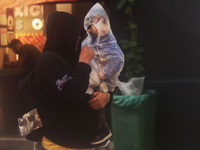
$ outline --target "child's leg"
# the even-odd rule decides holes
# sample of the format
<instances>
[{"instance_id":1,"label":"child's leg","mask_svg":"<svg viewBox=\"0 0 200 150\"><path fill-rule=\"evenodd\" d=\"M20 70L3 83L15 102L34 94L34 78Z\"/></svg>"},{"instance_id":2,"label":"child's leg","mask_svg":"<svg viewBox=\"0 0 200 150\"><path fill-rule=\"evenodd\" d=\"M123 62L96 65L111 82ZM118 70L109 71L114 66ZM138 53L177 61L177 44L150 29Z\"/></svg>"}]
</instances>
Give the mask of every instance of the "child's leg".
<instances>
[{"instance_id":1,"label":"child's leg","mask_svg":"<svg viewBox=\"0 0 200 150\"><path fill-rule=\"evenodd\" d=\"M97 122L98 127L100 125L105 125L106 123L106 117L105 112L105 108L98 110L96 110Z\"/></svg>"},{"instance_id":2,"label":"child's leg","mask_svg":"<svg viewBox=\"0 0 200 150\"><path fill-rule=\"evenodd\" d=\"M112 136L112 134L106 122L105 108L104 108L100 110L97 110L96 113L97 120L98 130L97 128L96 133L93 140L90 143L94 145L98 145L102 143L105 143L106 146L108 142L110 137Z\"/></svg>"}]
</instances>

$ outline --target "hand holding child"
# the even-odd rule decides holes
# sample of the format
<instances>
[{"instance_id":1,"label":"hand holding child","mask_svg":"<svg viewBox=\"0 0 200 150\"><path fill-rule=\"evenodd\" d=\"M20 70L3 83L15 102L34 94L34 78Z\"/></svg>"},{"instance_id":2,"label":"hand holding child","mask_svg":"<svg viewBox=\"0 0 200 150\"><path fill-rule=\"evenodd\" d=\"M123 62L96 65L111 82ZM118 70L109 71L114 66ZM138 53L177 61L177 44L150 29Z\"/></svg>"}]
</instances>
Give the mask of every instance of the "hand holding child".
<instances>
[{"instance_id":1,"label":"hand holding child","mask_svg":"<svg viewBox=\"0 0 200 150\"><path fill-rule=\"evenodd\" d=\"M89 64L89 63L92 59L94 55L94 53L92 49L86 46L84 46L81 50L79 58L79 62L83 62L87 64Z\"/></svg>"}]
</instances>

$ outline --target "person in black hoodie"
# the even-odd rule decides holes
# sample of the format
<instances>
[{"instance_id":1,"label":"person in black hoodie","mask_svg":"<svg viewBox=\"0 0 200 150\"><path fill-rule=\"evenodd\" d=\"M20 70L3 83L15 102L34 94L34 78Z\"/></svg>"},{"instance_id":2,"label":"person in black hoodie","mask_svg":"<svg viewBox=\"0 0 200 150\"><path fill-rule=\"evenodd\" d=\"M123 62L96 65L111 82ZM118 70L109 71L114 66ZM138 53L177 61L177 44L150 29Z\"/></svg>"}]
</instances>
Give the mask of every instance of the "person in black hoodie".
<instances>
[{"instance_id":1,"label":"person in black hoodie","mask_svg":"<svg viewBox=\"0 0 200 150\"><path fill-rule=\"evenodd\" d=\"M112 93L105 93L97 92L91 96L92 95L85 94L89 83L89 75L91 71L91 67L88 65L94 55L94 53L89 47L85 46L80 50L81 39L84 31L83 27L78 22L75 17L70 14L63 12L53 12L48 18L46 29L47 40L42 53L51 52L58 56L59 54L60 59L52 55L45 55L38 60L35 70L36 89L38 112L41 118L44 128L44 136L42 142L43 147L46 149L56 150L65 148L65 150L70 149L74 150L81 149L88 149L95 148L89 143L95 133L95 122L96 124L95 110L99 110L112 100Z\"/></svg>"}]
</instances>

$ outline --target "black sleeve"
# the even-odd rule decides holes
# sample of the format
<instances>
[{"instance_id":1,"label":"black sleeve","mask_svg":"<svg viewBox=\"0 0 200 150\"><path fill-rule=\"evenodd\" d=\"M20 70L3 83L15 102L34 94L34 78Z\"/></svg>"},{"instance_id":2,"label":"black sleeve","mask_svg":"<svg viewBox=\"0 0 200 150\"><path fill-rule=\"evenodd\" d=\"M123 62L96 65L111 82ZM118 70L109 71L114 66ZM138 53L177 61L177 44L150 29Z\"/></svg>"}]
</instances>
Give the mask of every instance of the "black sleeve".
<instances>
[{"instance_id":1,"label":"black sleeve","mask_svg":"<svg viewBox=\"0 0 200 150\"><path fill-rule=\"evenodd\" d=\"M74 75L73 74L69 72L68 67L67 69L65 65L63 65L61 61L54 59L51 57L47 57L40 59L41 60L37 63L36 72L36 77L37 83L40 87L39 90L40 88L43 92L42 93L50 98L55 97L60 100L70 102L78 103L82 101L88 86L89 82L89 75L91 71L91 67L87 64L79 62L76 69L75 68Z\"/></svg>"},{"instance_id":2,"label":"black sleeve","mask_svg":"<svg viewBox=\"0 0 200 150\"><path fill-rule=\"evenodd\" d=\"M110 100L109 103L111 103L113 99L113 92L109 92L110 96Z\"/></svg>"},{"instance_id":3,"label":"black sleeve","mask_svg":"<svg viewBox=\"0 0 200 150\"><path fill-rule=\"evenodd\" d=\"M66 99L66 95L68 97L69 101L74 102L79 102L84 99L83 98L85 94L89 84L89 75L91 71L91 67L87 64L79 62L77 66L76 70L72 78L68 81L60 92L60 96L64 98L62 99ZM69 94L66 94L67 93Z\"/></svg>"}]
</instances>

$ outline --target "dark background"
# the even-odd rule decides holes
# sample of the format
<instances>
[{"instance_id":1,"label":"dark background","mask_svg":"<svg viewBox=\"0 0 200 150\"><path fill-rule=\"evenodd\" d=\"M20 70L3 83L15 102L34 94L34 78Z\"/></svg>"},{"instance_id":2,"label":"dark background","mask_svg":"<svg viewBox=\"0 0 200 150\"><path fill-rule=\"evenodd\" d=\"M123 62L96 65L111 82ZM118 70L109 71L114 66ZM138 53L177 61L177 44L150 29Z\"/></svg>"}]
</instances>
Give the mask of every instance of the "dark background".
<instances>
[{"instance_id":1,"label":"dark background","mask_svg":"<svg viewBox=\"0 0 200 150\"><path fill-rule=\"evenodd\" d=\"M135 9L135 17L138 27L139 37L139 41L145 49L144 56L144 64L146 69L144 89L155 89L159 94L156 105L156 122L155 145L156 150L200 150L200 69L200 0L139 0ZM118 40L118 41L127 36L127 34L124 29L126 24L126 19L122 13L122 11L117 11L116 6L118 1L111 1L106 4L110 6L111 25L113 32Z\"/></svg>"}]
</instances>

